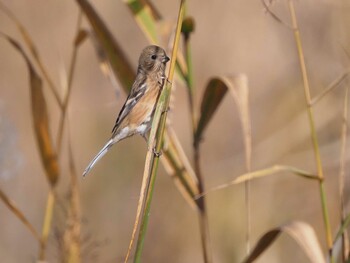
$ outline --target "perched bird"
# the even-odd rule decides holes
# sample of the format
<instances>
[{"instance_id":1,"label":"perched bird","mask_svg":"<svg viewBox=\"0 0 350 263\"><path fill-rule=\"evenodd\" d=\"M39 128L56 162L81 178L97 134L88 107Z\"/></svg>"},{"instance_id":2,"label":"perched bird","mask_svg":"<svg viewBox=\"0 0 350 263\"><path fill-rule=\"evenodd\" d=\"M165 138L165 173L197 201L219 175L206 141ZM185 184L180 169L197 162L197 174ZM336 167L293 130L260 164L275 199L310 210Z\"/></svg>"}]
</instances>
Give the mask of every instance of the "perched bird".
<instances>
[{"instance_id":1,"label":"perched bird","mask_svg":"<svg viewBox=\"0 0 350 263\"><path fill-rule=\"evenodd\" d=\"M145 47L140 55L136 78L133 84L130 92L119 114L115 124L112 130L112 136L111 138L89 164L82 175L85 176L92 168L108 151L114 144L126 138L135 134L139 134L145 138L151 127L152 120L158 99L165 81L165 73L166 63L170 60L163 49L154 45Z\"/></svg>"}]
</instances>

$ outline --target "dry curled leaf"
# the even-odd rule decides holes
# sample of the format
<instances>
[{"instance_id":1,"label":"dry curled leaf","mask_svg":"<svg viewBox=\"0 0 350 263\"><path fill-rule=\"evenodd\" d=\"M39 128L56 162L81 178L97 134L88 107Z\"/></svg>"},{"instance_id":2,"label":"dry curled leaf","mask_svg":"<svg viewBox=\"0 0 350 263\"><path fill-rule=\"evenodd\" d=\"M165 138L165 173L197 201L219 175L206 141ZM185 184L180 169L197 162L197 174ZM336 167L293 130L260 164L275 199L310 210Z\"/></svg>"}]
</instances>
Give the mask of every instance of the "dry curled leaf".
<instances>
[{"instance_id":1,"label":"dry curled leaf","mask_svg":"<svg viewBox=\"0 0 350 263\"><path fill-rule=\"evenodd\" d=\"M48 180L52 187L55 185L59 177L59 168L57 156L55 149L54 149L49 129L49 122L48 118L46 102L43 91L42 85L42 81L40 77L36 72L32 64L20 45L19 43L10 37L4 34L1 34L22 56L25 60L29 71L30 81L31 99L32 113L35 133L37 140L39 148L41 158Z\"/></svg>"},{"instance_id":2,"label":"dry curled leaf","mask_svg":"<svg viewBox=\"0 0 350 263\"><path fill-rule=\"evenodd\" d=\"M201 103L201 107L199 119L195 136L195 144L199 143L207 126L211 120L214 114L221 102L225 95L228 90L235 100L238 107L239 114L242 124L243 130L245 135L250 135L250 124L249 105L248 100L249 96L248 91L247 79L246 75L242 74L236 74L238 75L215 77L210 79L206 87ZM249 144L251 142L246 142Z\"/></svg>"},{"instance_id":3,"label":"dry curled leaf","mask_svg":"<svg viewBox=\"0 0 350 263\"><path fill-rule=\"evenodd\" d=\"M194 145L198 145L208 124L213 116L213 115L220 104L227 91L227 88L224 82L219 78L214 78L209 81L206 87L201 103L201 107L199 119L196 132L194 137Z\"/></svg>"},{"instance_id":4,"label":"dry curled leaf","mask_svg":"<svg viewBox=\"0 0 350 263\"><path fill-rule=\"evenodd\" d=\"M244 261L244 263L248 263L252 262L258 258L276 239L280 234L285 233L294 239L305 253L309 259L313 263L324 263L326 262L324 257L318 240L313 228L309 225L303 222L298 221L294 221L289 223L270 230L263 235L259 240L257 244L252 251Z\"/></svg>"}]
</instances>

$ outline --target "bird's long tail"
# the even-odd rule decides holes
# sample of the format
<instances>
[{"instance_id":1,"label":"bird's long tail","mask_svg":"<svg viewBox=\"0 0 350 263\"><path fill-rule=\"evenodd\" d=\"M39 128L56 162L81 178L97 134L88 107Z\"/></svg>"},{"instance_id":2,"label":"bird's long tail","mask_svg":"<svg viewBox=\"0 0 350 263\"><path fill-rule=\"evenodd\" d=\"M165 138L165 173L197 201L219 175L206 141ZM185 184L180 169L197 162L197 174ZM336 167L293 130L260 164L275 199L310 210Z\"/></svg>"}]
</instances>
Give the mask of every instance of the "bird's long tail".
<instances>
[{"instance_id":1,"label":"bird's long tail","mask_svg":"<svg viewBox=\"0 0 350 263\"><path fill-rule=\"evenodd\" d=\"M94 158L87 167L83 173L84 178L94 166L108 151L113 144L117 142L112 138L113 139L110 139L100 151Z\"/></svg>"}]
</instances>

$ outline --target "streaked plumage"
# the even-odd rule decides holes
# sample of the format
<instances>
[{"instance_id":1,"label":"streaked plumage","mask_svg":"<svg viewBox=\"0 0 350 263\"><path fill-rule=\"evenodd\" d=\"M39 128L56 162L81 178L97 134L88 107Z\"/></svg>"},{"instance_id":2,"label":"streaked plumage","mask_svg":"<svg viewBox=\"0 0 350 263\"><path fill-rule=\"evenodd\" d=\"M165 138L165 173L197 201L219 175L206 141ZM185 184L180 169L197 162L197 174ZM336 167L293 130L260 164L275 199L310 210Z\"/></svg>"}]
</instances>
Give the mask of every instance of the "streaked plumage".
<instances>
[{"instance_id":1,"label":"streaked plumage","mask_svg":"<svg viewBox=\"0 0 350 263\"><path fill-rule=\"evenodd\" d=\"M111 146L112 146L119 141L135 134L139 134L145 138L150 128L156 104L165 80L165 72L166 64L169 60L164 50L157 46L152 45L145 48L140 55L136 79L132 86L131 90L117 118L115 125L112 130L112 137L90 163L84 171L83 176L85 176L100 159L107 153Z\"/></svg>"}]
</instances>

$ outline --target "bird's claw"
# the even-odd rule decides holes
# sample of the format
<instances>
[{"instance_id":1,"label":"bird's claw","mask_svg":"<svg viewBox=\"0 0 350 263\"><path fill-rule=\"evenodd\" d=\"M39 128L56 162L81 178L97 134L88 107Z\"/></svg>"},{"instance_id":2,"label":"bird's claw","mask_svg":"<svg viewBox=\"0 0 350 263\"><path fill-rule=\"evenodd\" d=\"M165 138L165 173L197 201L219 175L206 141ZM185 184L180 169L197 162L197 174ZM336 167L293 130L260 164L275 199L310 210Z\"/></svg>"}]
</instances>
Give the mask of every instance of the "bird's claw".
<instances>
[{"instance_id":1,"label":"bird's claw","mask_svg":"<svg viewBox=\"0 0 350 263\"><path fill-rule=\"evenodd\" d=\"M162 151L160 151L158 152L155 147L152 149L152 150L155 157L159 158L162 154Z\"/></svg>"},{"instance_id":2,"label":"bird's claw","mask_svg":"<svg viewBox=\"0 0 350 263\"><path fill-rule=\"evenodd\" d=\"M166 113L170 111L170 107L168 106L167 108L162 111L162 114Z\"/></svg>"}]
</instances>

